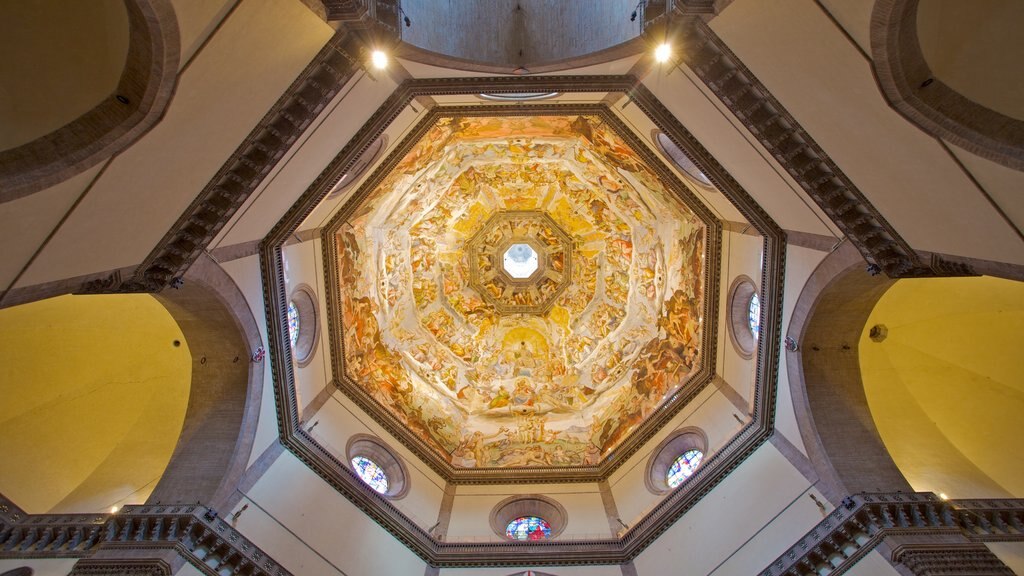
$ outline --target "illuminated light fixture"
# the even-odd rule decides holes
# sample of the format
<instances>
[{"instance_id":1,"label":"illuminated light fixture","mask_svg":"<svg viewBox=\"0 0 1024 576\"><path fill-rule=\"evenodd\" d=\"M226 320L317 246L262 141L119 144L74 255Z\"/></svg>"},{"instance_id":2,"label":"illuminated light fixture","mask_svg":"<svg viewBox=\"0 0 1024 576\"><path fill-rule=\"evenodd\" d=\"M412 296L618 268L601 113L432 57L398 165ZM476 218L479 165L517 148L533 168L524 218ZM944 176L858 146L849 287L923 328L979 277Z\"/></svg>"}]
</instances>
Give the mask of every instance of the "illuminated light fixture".
<instances>
[{"instance_id":1,"label":"illuminated light fixture","mask_svg":"<svg viewBox=\"0 0 1024 576\"><path fill-rule=\"evenodd\" d=\"M948 500L948 496L944 493L939 493L939 495L940 499L944 500Z\"/></svg>"},{"instance_id":2,"label":"illuminated light fixture","mask_svg":"<svg viewBox=\"0 0 1024 576\"><path fill-rule=\"evenodd\" d=\"M110 513L117 513L119 510L119 506L115 505L110 508Z\"/></svg>"},{"instance_id":3,"label":"illuminated light fixture","mask_svg":"<svg viewBox=\"0 0 1024 576\"><path fill-rule=\"evenodd\" d=\"M388 63L388 58L387 54L380 50L374 50L371 55L371 61L374 67L378 69L383 69L387 67Z\"/></svg>"},{"instance_id":4,"label":"illuminated light fixture","mask_svg":"<svg viewBox=\"0 0 1024 576\"><path fill-rule=\"evenodd\" d=\"M660 63L664 63L668 61L671 55L671 48L669 44L663 43L656 48L654 52L654 56L656 61Z\"/></svg>"}]
</instances>

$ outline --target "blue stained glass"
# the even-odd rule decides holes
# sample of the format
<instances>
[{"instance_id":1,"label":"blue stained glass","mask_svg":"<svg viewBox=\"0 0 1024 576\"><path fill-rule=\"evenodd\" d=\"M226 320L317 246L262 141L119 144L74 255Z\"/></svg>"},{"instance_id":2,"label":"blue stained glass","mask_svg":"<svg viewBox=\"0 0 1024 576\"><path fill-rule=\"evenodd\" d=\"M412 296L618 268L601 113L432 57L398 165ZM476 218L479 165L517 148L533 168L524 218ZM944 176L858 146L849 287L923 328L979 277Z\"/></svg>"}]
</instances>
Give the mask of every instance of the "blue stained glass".
<instances>
[{"instance_id":1,"label":"blue stained glass","mask_svg":"<svg viewBox=\"0 0 1024 576\"><path fill-rule=\"evenodd\" d=\"M388 482L387 477L383 469L374 462L362 456L352 458L351 463L359 478L376 491L383 494L387 492L388 488Z\"/></svg>"},{"instance_id":2,"label":"blue stained glass","mask_svg":"<svg viewBox=\"0 0 1024 576\"><path fill-rule=\"evenodd\" d=\"M516 540L538 540L550 538L551 534L551 528L548 522L539 517L533 516L524 516L513 520L507 525L506 534L509 538Z\"/></svg>"},{"instance_id":3,"label":"blue stained glass","mask_svg":"<svg viewBox=\"0 0 1024 576\"><path fill-rule=\"evenodd\" d=\"M666 479L669 487L674 488L681 484L684 480L691 476L699 465L703 457L703 453L699 450L694 449L687 451L678 457L668 471Z\"/></svg>"},{"instance_id":4,"label":"blue stained glass","mask_svg":"<svg viewBox=\"0 0 1024 576\"><path fill-rule=\"evenodd\" d=\"M748 321L751 332L754 338L757 339L759 335L760 321L760 303L757 294L753 294L751 298L748 309Z\"/></svg>"},{"instance_id":5,"label":"blue stained glass","mask_svg":"<svg viewBox=\"0 0 1024 576\"><path fill-rule=\"evenodd\" d=\"M289 336L291 345L294 349L298 341L300 324L300 317L299 312L294 303L290 301L288 305L287 315L288 319Z\"/></svg>"}]
</instances>

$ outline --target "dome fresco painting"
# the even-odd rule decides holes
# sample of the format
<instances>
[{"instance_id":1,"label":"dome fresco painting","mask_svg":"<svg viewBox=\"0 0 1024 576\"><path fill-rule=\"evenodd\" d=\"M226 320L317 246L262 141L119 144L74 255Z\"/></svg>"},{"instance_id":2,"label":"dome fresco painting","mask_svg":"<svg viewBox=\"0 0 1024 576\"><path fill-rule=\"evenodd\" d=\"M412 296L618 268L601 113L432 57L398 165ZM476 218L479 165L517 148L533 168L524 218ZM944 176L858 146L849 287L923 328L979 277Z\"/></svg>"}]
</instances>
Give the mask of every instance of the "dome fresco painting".
<instances>
[{"instance_id":1,"label":"dome fresco painting","mask_svg":"<svg viewBox=\"0 0 1024 576\"><path fill-rule=\"evenodd\" d=\"M354 198L355 206L336 232L344 375L455 467L595 466L700 367L707 227L598 116L445 117L438 120L376 187ZM524 261L530 272L515 267Z\"/></svg>"}]
</instances>

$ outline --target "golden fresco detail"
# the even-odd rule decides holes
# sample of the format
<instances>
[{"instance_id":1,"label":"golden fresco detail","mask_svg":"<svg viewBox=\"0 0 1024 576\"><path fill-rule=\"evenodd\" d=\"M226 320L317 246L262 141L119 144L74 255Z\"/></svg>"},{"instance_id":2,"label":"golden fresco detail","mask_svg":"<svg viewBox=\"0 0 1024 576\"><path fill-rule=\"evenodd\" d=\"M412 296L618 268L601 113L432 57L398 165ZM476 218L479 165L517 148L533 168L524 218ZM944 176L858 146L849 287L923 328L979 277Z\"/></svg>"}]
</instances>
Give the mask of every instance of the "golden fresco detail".
<instances>
[{"instance_id":1,"label":"golden fresco detail","mask_svg":"<svg viewBox=\"0 0 1024 576\"><path fill-rule=\"evenodd\" d=\"M649 166L596 116L450 117L435 124L377 187L363 199L337 233L345 375L456 467L576 466L597 464L699 368L704 277L705 225L664 187ZM503 259L513 246L515 258L536 258L536 270L518 277L503 269Z\"/></svg>"}]
</instances>

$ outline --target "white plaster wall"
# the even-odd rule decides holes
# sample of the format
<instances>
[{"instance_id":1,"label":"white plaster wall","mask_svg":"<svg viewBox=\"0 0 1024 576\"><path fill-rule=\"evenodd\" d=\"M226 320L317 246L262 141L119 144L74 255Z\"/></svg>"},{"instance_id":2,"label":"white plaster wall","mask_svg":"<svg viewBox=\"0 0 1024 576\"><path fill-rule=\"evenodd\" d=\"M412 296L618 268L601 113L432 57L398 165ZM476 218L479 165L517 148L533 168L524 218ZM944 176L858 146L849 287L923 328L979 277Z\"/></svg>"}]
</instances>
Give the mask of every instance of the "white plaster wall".
<instances>
[{"instance_id":1,"label":"white plaster wall","mask_svg":"<svg viewBox=\"0 0 1024 576\"><path fill-rule=\"evenodd\" d=\"M827 255L825 252L789 245L787 249L786 262L786 279L784 287L783 313L781 322L783 343L788 333L794 308L809 277ZM781 357L779 361L775 429L806 455L806 451L795 415L786 357L789 353L780 343Z\"/></svg>"},{"instance_id":2,"label":"white plaster wall","mask_svg":"<svg viewBox=\"0 0 1024 576\"><path fill-rule=\"evenodd\" d=\"M268 349L266 320L260 270L259 256L254 255L248 257L222 263L222 267L232 278L244 296L252 312L259 331L264 349ZM264 374L261 401L255 437L248 464L251 465L278 436L278 432L271 366L269 356L261 363Z\"/></svg>"},{"instance_id":3,"label":"white plaster wall","mask_svg":"<svg viewBox=\"0 0 1024 576\"><path fill-rule=\"evenodd\" d=\"M382 427L363 412L340 391L336 391L318 412L307 419L310 424L317 424L311 435L343 462L349 462L345 451L349 439L355 434L368 434L381 438L403 462L408 473L409 491L403 498L392 500L393 504L424 529L428 529L436 523L445 486L445 482L421 460L386 432Z\"/></svg>"},{"instance_id":4,"label":"white plaster wall","mask_svg":"<svg viewBox=\"0 0 1024 576\"><path fill-rule=\"evenodd\" d=\"M78 560L74 558L54 559L36 559L0 559L0 574L21 567L28 567L34 570L34 576L66 576Z\"/></svg>"},{"instance_id":5,"label":"white plaster wall","mask_svg":"<svg viewBox=\"0 0 1024 576\"><path fill-rule=\"evenodd\" d=\"M330 28L297 0L252 0L241 3L180 77L176 92L162 121L135 144L117 156L18 284L24 286L140 263L333 32Z\"/></svg>"},{"instance_id":6,"label":"white plaster wall","mask_svg":"<svg viewBox=\"0 0 1024 576\"><path fill-rule=\"evenodd\" d=\"M305 366L301 367L294 362L297 399L301 419L306 420L309 415L303 414L303 410L328 384L332 379L331 374L328 327L327 319L326 290L320 250L321 243L318 238L310 241L288 245L282 251L285 273L286 294L289 298L300 284L306 284L315 291L318 308L318 329L320 333L311 361ZM310 319L300 318L300 323Z\"/></svg>"},{"instance_id":7,"label":"white plaster wall","mask_svg":"<svg viewBox=\"0 0 1024 576\"><path fill-rule=\"evenodd\" d=\"M380 574L383 565L389 574L422 574L426 565L406 547L334 490L286 450L275 462L261 479L247 492L245 501L251 505L239 518L237 528L264 551L294 574L324 575L339 574L350 576Z\"/></svg>"},{"instance_id":8,"label":"white plaster wall","mask_svg":"<svg viewBox=\"0 0 1024 576\"><path fill-rule=\"evenodd\" d=\"M804 193L760 145L756 140L703 83L686 67L659 66L642 81L676 117L708 150L739 183L773 218L784 229L823 234L830 234L834 227L814 204L807 199ZM730 211L720 206L719 211L727 215ZM731 220L742 220L742 218L727 218ZM711 22L724 16L727 11Z\"/></svg>"},{"instance_id":9,"label":"white plaster wall","mask_svg":"<svg viewBox=\"0 0 1024 576\"><path fill-rule=\"evenodd\" d=\"M679 573L681 558L686 560L686 574L711 574L735 561L737 568L755 563L753 558L761 558L766 566L820 519L815 506L806 496L809 484L770 443L765 443L641 554L634 561L638 573L643 576ZM798 525L791 527L794 537L776 540L762 529L784 514L791 505L799 506L789 513ZM742 555L737 553L750 542L756 547ZM748 571L738 572L722 571L717 574L752 573ZM808 506L812 507L810 513L804 510Z\"/></svg>"},{"instance_id":10,"label":"white plaster wall","mask_svg":"<svg viewBox=\"0 0 1024 576\"><path fill-rule=\"evenodd\" d=\"M816 3L803 0L779 0L771 3L758 0L735 0L728 9L710 22L714 30L827 152L873 204L912 246L919 249L1006 262L1024 263L1023 243L1012 228L1002 222L997 212L935 139L906 121L889 107L878 89L869 62L853 42L849 41ZM1019 196L1012 204L1015 209L1024 202Z\"/></svg>"},{"instance_id":11,"label":"white plaster wall","mask_svg":"<svg viewBox=\"0 0 1024 576\"><path fill-rule=\"evenodd\" d=\"M313 123L312 128L297 141L255 192L247 200L233 219L218 236L213 245L228 245L260 239L266 235L284 212L292 206L314 180L397 86L388 76L379 73L373 77L359 71ZM301 3L296 2L299 7L312 15ZM308 64L314 54L310 54L304 64Z\"/></svg>"},{"instance_id":12,"label":"white plaster wall","mask_svg":"<svg viewBox=\"0 0 1024 576\"><path fill-rule=\"evenodd\" d=\"M748 402L753 396L753 391L758 341L754 342L755 349L752 357L748 359L742 358L730 337L729 307L731 294L730 289L737 277L744 275L753 280L759 296L763 286L761 275L761 267L763 248L763 237L733 232L723 232L723 241L722 254L723 266L719 297L719 335L718 342L720 363L716 371Z\"/></svg>"},{"instance_id":13,"label":"white plaster wall","mask_svg":"<svg viewBox=\"0 0 1024 576\"><path fill-rule=\"evenodd\" d=\"M633 455L610 476L608 481L621 519L630 527L646 514L662 497L651 493L646 487L644 478L648 461L658 444L677 429L692 426L699 428L707 434L709 449L704 458L712 457L741 427L740 422L730 415L737 412L728 399L711 384L654 436L643 448Z\"/></svg>"},{"instance_id":14,"label":"white plaster wall","mask_svg":"<svg viewBox=\"0 0 1024 576\"><path fill-rule=\"evenodd\" d=\"M457 489L447 536L448 541L473 540L504 540L493 532L489 522L490 514L499 502L511 496L530 494L545 495L559 502L566 510L568 521L559 539L594 537L605 538L611 535L610 529L600 493L596 484L565 484L527 485L460 485Z\"/></svg>"}]
</instances>

